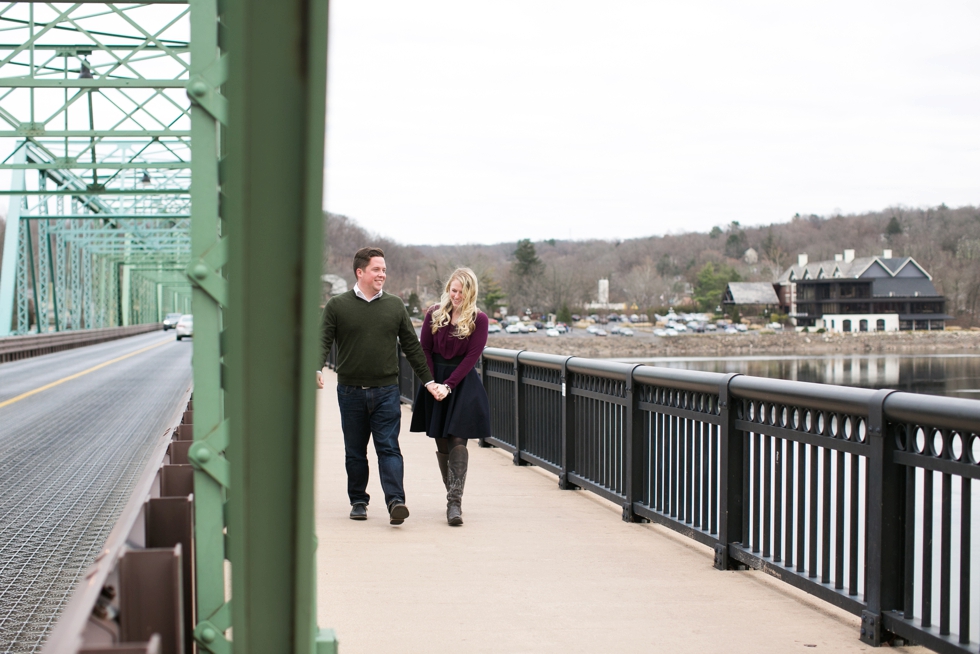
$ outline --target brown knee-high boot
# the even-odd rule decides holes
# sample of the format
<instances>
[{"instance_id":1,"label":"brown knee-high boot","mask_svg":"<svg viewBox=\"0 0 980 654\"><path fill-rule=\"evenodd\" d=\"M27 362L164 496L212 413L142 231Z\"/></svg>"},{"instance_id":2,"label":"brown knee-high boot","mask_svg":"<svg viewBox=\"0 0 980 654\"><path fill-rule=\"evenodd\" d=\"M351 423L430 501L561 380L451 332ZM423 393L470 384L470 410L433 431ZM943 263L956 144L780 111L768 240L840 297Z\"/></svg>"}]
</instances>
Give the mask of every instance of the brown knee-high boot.
<instances>
[{"instance_id":1,"label":"brown knee-high boot","mask_svg":"<svg viewBox=\"0 0 980 654\"><path fill-rule=\"evenodd\" d=\"M461 502L468 464L468 452L466 446L458 445L449 452L448 464L447 523L452 526L458 526L463 524L461 508Z\"/></svg>"},{"instance_id":2,"label":"brown knee-high boot","mask_svg":"<svg viewBox=\"0 0 980 654\"><path fill-rule=\"evenodd\" d=\"M448 455L437 451L436 454L441 475L444 485L448 491L449 486L448 477Z\"/></svg>"}]
</instances>

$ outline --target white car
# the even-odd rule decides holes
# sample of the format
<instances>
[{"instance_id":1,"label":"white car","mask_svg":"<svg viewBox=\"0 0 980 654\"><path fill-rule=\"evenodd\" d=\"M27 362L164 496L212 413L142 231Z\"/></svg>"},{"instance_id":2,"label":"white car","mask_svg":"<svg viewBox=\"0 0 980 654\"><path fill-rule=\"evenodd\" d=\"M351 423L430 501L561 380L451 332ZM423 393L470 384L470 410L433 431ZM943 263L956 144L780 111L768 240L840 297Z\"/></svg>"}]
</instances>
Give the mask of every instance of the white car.
<instances>
[{"instance_id":1,"label":"white car","mask_svg":"<svg viewBox=\"0 0 980 654\"><path fill-rule=\"evenodd\" d=\"M521 333L521 330L518 324L511 324L506 327L505 331L510 334L514 334Z\"/></svg>"},{"instance_id":2,"label":"white car","mask_svg":"<svg viewBox=\"0 0 980 654\"><path fill-rule=\"evenodd\" d=\"M554 328L550 328L552 329L549 329L545 332L548 337L556 337L560 336L560 332L556 329Z\"/></svg>"},{"instance_id":3,"label":"white car","mask_svg":"<svg viewBox=\"0 0 980 654\"><path fill-rule=\"evenodd\" d=\"M631 328L625 327L624 327L619 330L620 335L623 336L630 337L634 336L634 332Z\"/></svg>"},{"instance_id":4,"label":"white car","mask_svg":"<svg viewBox=\"0 0 980 654\"><path fill-rule=\"evenodd\" d=\"M653 334L658 337L665 337L668 335L666 330L661 328L656 328L658 329L654 329Z\"/></svg>"},{"instance_id":5,"label":"white car","mask_svg":"<svg viewBox=\"0 0 980 654\"><path fill-rule=\"evenodd\" d=\"M185 314L180 317L175 326L176 340L179 341L186 337L193 337L193 316L190 314Z\"/></svg>"},{"instance_id":6,"label":"white car","mask_svg":"<svg viewBox=\"0 0 980 654\"><path fill-rule=\"evenodd\" d=\"M503 330L499 324L493 323L495 324L489 324L488 327L488 333L499 333Z\"/></svg>"},{"instance_id":7,"label":"white car","mask_svg":"<svg viewBox=\"0 0 980 654\"><path fill-rule=\"evenodd\" d=\"M536 326L532 325L527 325L526 328L527 332L532 333L536 333L538 330Z\"/></svg>"},{"instance_id":8,"label":"white car","mask_svg":"<svg viewBox=\"0 0 980 654\"><path fill-rule=\"evenodd\" d=\"M596 332L594 332L596 336L605 337L607 336L607 333L605 329L604 329L599 328Z\"/></svg>"},{"instance_id":9,"label":"white car","mask_svg":"<svg viewBox=\"0 0 980 654\"><path fill-rule=\"evenodd\" d=\"M672 328L669 328L665 330L667 336L676 336L678 335L678 331Z\"/></svg>"}]
</instances>

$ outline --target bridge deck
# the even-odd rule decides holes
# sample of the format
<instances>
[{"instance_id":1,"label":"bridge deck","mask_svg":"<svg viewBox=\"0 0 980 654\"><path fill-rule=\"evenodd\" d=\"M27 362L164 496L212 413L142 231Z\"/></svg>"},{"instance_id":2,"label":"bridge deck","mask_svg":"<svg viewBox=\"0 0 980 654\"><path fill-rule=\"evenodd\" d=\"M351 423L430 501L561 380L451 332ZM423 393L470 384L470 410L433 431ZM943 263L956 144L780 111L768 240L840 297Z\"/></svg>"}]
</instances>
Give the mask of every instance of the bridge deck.
<instances>
[{"instance_id":1,"label":"bridge deck","mask_svg":"<svg viewBox=\"0 0 980 654\"><path fill-rule=\"evenodd\" d=\"M854 651L872 650L857 639L859 620L756 571L721 572L714 569L712 551L659 526L621 522L621 509L585 491L559 491L556 477L535 467L515 467L509 454L470 445L470 469L463 503L465 526L451 529L445 523L445 498L430 438L408 431L411 407L403 407L402 450L405 458L407 503L412 515L400 528L388 525L373 450L370 454L371 468L369 520L362 522L349 521L342 439L333 373L327 373L327 387L319 396L317 518L319 541L319 624L336 628L343 654L378 652L552 652L725 651L729 652ZM914 646L891 651L921 651Z\"/></svg>"},{"instance_id":2,"label":"bridge deck","mask_svg":"<svg viewBox=\"0 0 980 654\"><path fill-rule=\"evenodd\" d=\"M177 343L174 337L157 332L0 365L0 652L29 652L37 650L86 569L91 565L128 499L164 424L191 383L190 342Z\"/></svg>"}]
</instances>

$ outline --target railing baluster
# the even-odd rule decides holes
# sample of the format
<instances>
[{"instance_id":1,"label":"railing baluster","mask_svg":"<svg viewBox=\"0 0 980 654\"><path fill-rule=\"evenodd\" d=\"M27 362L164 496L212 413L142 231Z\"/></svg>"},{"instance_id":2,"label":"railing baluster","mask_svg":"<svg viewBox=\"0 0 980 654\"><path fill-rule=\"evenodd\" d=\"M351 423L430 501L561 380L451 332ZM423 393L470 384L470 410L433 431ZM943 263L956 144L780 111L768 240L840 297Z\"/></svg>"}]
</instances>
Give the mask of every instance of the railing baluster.
<instances>
[{"instance_id":1,"label":"railing baluster","mask_svg":"<svg viewBox=\"0 0 980 654\"><path fill-rule=\"evenodd\" d=\"M711 534L719 534L719 516L721 511L720 490L720 438L721 426L712 426L711 441L711 500L712 504L711 519Z\"/></svg>"},{"instance_id":2,"label":"railing baluster","mask_svg":"<svg viewBox=\"0 0 980 654\"><path fill-rule=\"evenodd\" d=\"M773 562L780 562L782 558L782 542L783 538L782 529L782 494L784 478L783 465L784 461L783 454L783 439L776 438L774 444L774 495L773 518Z\"/></svg>"},{"instance_id":3,"label":"railing baluster","mask_svg":"<svg viewBox=\"0 0 980 654\"><path fill-rule=\"evenodd\" d=\"M763 540L762 551L763 558L771 556L771 541L772 531L771 527L772 507L772 440L769 436L763 436L764 460L763 483L763 495L762 499L763 505L762 524Z\"/></svg>"},{"instance_id":4,"label":"railing baluster","mask_svg":"<svg viewBox=\"0 0 980 654\"><path fill-rule=\"evenodd\" d=\"M932 613L931 608L932 604L933 540L933 471L925 471L923 487L922 543L922 563L921 586L920 592L921 596L921 620L923 628L932 626Z\"/></svg>"},{"instance_id":5,"label":"railing baluster","mask_svg":"<svg viewBox=\"0 0 980 654\"><path fill-rule=\"evenodd\" d=\"M948 635L950 624L950 608L951 582L950 578L951 554L952 475L943 473L941 477L941 533L940 556L940 622L939 626L941 635Z\"/></svg>"},{"instance_id":6,"label":"railing baluster","mask_svg":"<svg viewBox=\"0 0 980 654\"><path fill-rule=\"evenodd\" d=\"M915 592L914 579L915 561L916 489L916 469L912 467L906 467L906 512L904 528L904 541L905 545L904 566L903 616L910 621L914 614Z\"/></svg>"},{"instance_id":7,"label":"railing baluster","mask_svg":"<svg viewBox=\"0 0 980 654\"><path fill-rule=\"evenodd\" d=\"M703 511L702 474L703 465L702 442L702 435L703 423L699 421L692 424L694 429L693 440L694 446L693 467L693 504L694 508L693 517L693 526L700 529L704 523L702 520Z\"/></svg>"},{"instance_id":8,"label":"railing baluster","mask_svg":"<svg viewBox=\"0 0 980 654\"><path fill-rule=\"evenodd\" d=\"M787 441L786 458L786 489L785 512L785 566L791 569L793 565L794 545L794 523L793 519L794 495L796 483L794 471L794 460L797 443L791 441Z\"/></svg>"},{"instance_id":9,"label":"railing baluster","mask_svg":"<svg viewBox=\"0 0 980 654\"><path fill-rule=\"evenodd\" d=\"M738 375L728 373L719 385L719 405L721 421L719 439L719 462L718 477L720 486L719 493L718 528L719 542L715 549L715 567L721 569L731 569L727 546L733 543L744 543L743 518L743 510L745 495L743 485L745 450L745 440L742 433L735 428L736 413L729 389L731 380Z\"/></svg>"},{"instance_id":10,"label":"railing baluster","mask_svg":"<svg viewBox=\"0 0 980 654\"><path fill-rule=\"evenodd\" d=\"M798 442L797 447L798 458L797 485L798 494L797 501L797 525L796 542L797 546L796 563L796 571L801 572L805 571L806 561L806 472L806 445Z\"/></svg>"},{"instance_id":11,"label":"railing baluster","mask_svg":"<svg viewBox=\"0 0 980 654\"><path fill-rule=\"evenodd\" d=\"M959 644L970 644L970 604L971 544L972 504L971 500L972 482L968 477L961 477L961 509L960 532L960 558L959 637Z\"/></svg>"},{"instance_id":12,"label":"railing baluster","mask_svg":"<svg viewBox=\"0 0 980 654\"><path fill-rule=\"evenodd\" d=\"M688 525L693 523L693 515L694 499L693 495L694 483L694 471L696 467L696 460L694 456L694 422L689 419L685 419L686 445L686 463L685 470L686 482L685 498L686 502L685 521Z\"/></svg>"},{"instance_id":13,"label":"railing baluster","mask_svg":"<svg viewBox=\"0 0 980 654\"><path fill-rule=\"evenodd\" d=\"M861 491L859 486L860 464L860 457L856 454L850 454L850 482L849 539L850 543L849 558L849 582L848 595L857 596L859 591L858 582L858 577L860 569L858 564L859 546L860 541L859 534L859 520L860 514L859 507Z\"/></svg>"},{"instance_id":14,"label":"railing baluster","mask_svg":"<svg viewBox=\"0 0 980 654\"><path fill-rule=\"evenodd\" d=\"M820 447L811 444L810 449L809 492L809 501L808 564L808 577L813 578L817 577L818 509L819 488L818 483L818 458Z\"/></svg>"},{"instance_id":15,"label":"railing baluster","mask_svg":"<svg viewBox=\"0 0 980 654\"><path fill-rule=\"evenodd\" d=\"M821 447L823 464L822 479L823 496L822 501L822 524L821 543L822 547L821 556L821 583L830 583L831 557L831 491L832 487L831 476L831 450Z\"/></svg>"},{"instance_id":16,"label":"railing baluster","mask_svg":"<svg viewBox=\"0 0 980 654\"><path fill-rule=\"evenodd\" d=\"M753 553L758 553L760 549L761 503L761 436L758 432L751 435L752 447L752 488L751 533L751 549Z\"/></svg>"},{"instance_id":17,"label":"railing baluster","mask_svg":"<svg viewBox=\"0 0 980 654\"><path fill-rule=\"evenodd\" d=\"M835 478L836 482L835 523L836 540L835 547L835 559L834 588L840 590L844 588L844 528L845 504L844 500L845 490L845 479L844 475L845 461L845 455L844 451L838 451L836 457L836 463Z\"/></svg>"}]
</instances>

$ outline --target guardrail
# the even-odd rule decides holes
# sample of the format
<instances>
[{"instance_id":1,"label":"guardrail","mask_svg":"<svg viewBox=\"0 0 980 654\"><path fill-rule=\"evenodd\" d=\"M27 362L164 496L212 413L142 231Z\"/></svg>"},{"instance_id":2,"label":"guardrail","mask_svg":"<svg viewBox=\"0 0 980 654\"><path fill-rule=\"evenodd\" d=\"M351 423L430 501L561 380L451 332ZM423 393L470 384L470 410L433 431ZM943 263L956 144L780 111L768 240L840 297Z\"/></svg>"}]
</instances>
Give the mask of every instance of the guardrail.
<instances>
[{"instance_id":1,"label":"guardrail","mask_svg":"<svg viewBox=\"0 0 980 654\"><path fill-rule=\"evenodd\" d=\"M85 330L75 330L49 333L13 336L0 338L0 363L17 360L118 339L162 329L162 323L149 323L138 325Z\"/></svg>"},{"instance_id":2,"label":"guardrail","mask_svg":"<svg viewBox=\"0 0 980 654\"><path fill-rule=\"evenodd\" d=\"M113 651L152 654L193 652L195 586L194 567L193 467L187 461L187 448L193 444L193 408L189 388L160 439L129 500L108 537L99 555L72 596L44 644L42 654L83 654Z\"/></svg>"},{"instance_id":3,"label":"guardrail","mask_svg":"<svg viewBox=\"0 0 980 654\"><path fill-rule=\"evenodd\" d=\"M977 565L972 536L974 483L980 479L980 401L637 365L492 348L485 349L480 372L491 403L491 437L485 442L513 453L515 465L535 464L557 475L561 489L586 489L622 506L624 521L654 521L714 549L717 569L755 568L861 617L860 639L874 646L900 638L945 653L978 651L980 593L970 575ZM402 398L412 400L411 367L400 357Z\"/></svg>"}]
</instances>

